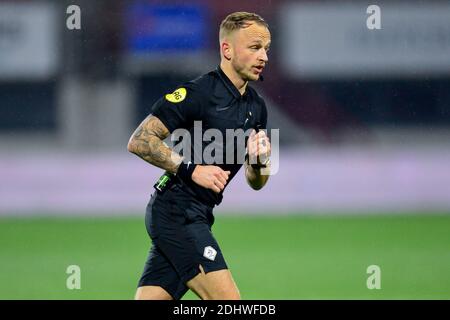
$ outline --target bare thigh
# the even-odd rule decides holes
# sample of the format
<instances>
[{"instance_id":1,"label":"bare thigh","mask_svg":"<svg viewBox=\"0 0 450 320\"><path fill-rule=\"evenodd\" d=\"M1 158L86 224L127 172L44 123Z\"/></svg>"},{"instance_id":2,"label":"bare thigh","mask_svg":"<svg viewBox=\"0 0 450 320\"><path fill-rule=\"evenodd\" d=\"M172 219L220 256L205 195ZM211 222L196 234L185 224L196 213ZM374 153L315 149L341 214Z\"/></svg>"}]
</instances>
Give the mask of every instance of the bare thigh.
<instances>
[{"instance_id":1,"label":"bare thigh","mask_svg":"<svg viewBox=\"0 0 450 320\"><path fill-rule=\"evenodd\" d=\"M137 289L135 296L135 300L173 300L172 296L165 290L161 287L157 286L142 286Z\"/></svg>"},{"instance_id":2,"label":"bare thigh","mask_svg":"<svg viewBox=\"0 0 450 320\"><path fill-rule=\"evenodd\" d=\"M226 269L222 270L205 273L201 265L199 267L201 272L185 284L202 299L205 300L240 300L240 293L234 281L230 271Z\"/></svg>"}]
</instances>

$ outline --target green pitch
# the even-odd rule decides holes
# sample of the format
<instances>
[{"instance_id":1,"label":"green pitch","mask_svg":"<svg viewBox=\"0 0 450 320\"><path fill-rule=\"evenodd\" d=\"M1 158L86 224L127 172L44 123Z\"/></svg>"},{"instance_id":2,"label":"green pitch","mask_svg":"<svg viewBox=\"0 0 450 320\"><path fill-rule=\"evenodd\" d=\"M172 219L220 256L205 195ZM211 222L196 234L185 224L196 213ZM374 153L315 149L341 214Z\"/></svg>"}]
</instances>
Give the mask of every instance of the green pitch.
<instances>
[{"instance_id":1,"label":"green pitch","mask_svg":"<svg viewBox=\"0 0 450 320\"><path fill-rule=\"evenodd\" d=\"M387 216L324 216L246 217L217 217L213 230L220 244L244 299L450 299L450 215L413 215ZM147 237L143 218L90 218L0 219L0 299L132 299L150 244ZM66 270L69 265L78 265L81 269L81 290L68 290L66 286ZM381 270L381 289L369 290L366 285L369 265L378 265ZM184 299L198 299L191 292Z\"/></svg>"}]
</instances>

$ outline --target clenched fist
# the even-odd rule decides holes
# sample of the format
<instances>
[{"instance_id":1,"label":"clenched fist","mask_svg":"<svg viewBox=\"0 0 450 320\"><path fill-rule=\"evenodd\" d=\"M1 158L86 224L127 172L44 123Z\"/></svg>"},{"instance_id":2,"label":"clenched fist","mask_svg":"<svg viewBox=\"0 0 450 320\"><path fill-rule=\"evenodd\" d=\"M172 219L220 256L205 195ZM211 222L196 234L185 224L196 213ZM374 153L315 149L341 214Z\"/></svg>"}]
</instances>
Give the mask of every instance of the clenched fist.
<instances>
[{"instance_id":1,"label":"clenched fist","mask_svg":"<svg viewBox=\"0 0 450 320\"><path fill-rule=\"evenodd\" d=\"M271 145L269 139L264 131L261 130L257 133L253 130L249 137L247 145L247 151L249 158L249 164L265 165L269 161L271 152Z\"/></svg>"},{"instance_id":2,"label":"clenched fist","mask_svg":"<svg viewBox=\"0 0 450 320\"><path fill-rule=\"evenodd\" d=\"M197 165L192 175L192 180L199 185L205 188L210 189L217 193L219 193L224 189L228 179L231 172L222 170L220 167L211 165Z\"/></svg>"}]
</instances>

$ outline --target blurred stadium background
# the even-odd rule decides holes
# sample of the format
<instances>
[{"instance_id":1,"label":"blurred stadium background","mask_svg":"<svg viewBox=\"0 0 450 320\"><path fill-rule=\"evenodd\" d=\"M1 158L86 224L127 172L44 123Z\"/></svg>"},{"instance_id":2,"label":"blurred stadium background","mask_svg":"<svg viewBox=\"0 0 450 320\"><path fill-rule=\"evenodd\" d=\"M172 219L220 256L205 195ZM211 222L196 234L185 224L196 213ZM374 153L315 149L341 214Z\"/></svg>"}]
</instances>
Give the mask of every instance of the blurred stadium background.
<instances>
[{"instance_id":1,"label":"blurred stadium background","mask_svg":"<svg viewBox=\"0 0 450 320\"><path fill-rule=\"evenodd\" d=\"M215 210L217 218L214 230L245 299L450 299L450 6L448 1L259 1L153 1L145 0L1 1L0 6L0 299L132 299L150 244L144 228L144 211L154 183L162 172L127 152L127 140L158 97L171 91L175 86L210 70L218 64L218 24L228 13L236 11L258 12L270 23L273 43L264 82L254 84L268 102L270 128L280 128L280 168L265 189L255 193L245 184L243 175L237 176L225 192L223 205ZM81 266L81 290L66 289L66 268L70 265ZM81 7L81 30L66 29L67 8L72 3ZM381 7L381 30L368 30L366 8L373 3ZM381 268L381 289L369 290L366 285L370 264ZM192 293L185 299L196 299Z\"/></svg>"}]
</instances>

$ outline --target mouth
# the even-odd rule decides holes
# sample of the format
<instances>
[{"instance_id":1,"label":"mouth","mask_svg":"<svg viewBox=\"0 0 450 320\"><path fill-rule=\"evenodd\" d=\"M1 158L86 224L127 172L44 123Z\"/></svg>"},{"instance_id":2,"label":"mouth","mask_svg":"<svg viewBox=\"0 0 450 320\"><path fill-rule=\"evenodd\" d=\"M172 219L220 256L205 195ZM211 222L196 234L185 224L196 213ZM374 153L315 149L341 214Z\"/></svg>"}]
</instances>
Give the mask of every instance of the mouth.
<instances>
[{"instance_id":1,"label":"mouth","mask_svg":"<svg viewBox=\"0 0 450 320\"><path fill-rule=\"evenodd\" d=\"M262 73L262 72L264 68L264 66L260 65L262 66L253 66L253 70L254 69L256 74L258 74Z\"/></svg>"}]
</instances>

